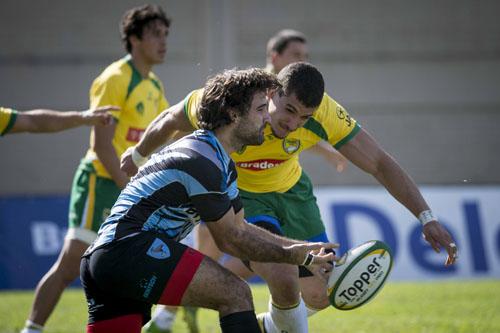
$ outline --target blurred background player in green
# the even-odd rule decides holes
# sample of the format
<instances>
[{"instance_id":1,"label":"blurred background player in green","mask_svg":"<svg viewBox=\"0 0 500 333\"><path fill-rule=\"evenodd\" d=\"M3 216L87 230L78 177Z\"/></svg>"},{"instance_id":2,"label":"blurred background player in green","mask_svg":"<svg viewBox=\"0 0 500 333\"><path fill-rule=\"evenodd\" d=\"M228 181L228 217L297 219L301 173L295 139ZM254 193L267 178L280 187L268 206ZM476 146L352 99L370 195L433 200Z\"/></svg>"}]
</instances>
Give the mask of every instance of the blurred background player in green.
<instances>
[{"instance_id":1,"label":"blurred background player in green","mask_svg":"<svg viewBox=\"0 0 500 333\"><path fill-rule=\"evenodd\" d=\"M38 109L20 112L9 108L0 107L0 136L9 134L25 132L36 133L44 133L57 132L81 126L103 126L110 125L112 121L112 116L109 111L118 111L119 107L105 106L83 111L58 111L46 109Z\"/></svg>"},{"instance_id":2,"label":"blurred background player in green","mask_svg":"<svg viewBox=\"0 0 500 333\"><path fill-rule=\"evenodd\" d=\"M127 53L125 57L109 65L94 81L90 90L90 106L95 108L105 105L116 105L122 110L113 114L116 121L108 127L93 127L90 138L90 148L77 169L72 188L69 212L69 227L58 259L37 285L31 311L22 333L39 333L54 309L64 289L79 276L80 258L89 245L96 238L98 229L109 213L121 190L128 183L129 177L120 170L119 157L129 147L137 143L150 122L168 106L163 86L157 76L151 71L154 66L164 62L167 49L167 38L171 21L160 6L146 5L128 10L123 16L120 26L121 37Z\"/></svg>"}]
</instances>

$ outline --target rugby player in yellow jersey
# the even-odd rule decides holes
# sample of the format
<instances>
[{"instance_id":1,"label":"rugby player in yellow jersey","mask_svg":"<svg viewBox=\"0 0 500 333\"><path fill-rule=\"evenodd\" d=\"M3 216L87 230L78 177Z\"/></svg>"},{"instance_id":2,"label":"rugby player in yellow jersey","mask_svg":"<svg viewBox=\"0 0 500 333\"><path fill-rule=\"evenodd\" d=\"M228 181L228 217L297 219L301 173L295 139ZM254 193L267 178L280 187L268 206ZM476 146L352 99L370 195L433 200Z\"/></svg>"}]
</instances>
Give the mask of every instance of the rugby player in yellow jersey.
<instances>
[{"instance_id":1,"label":"rugby player in yellow jersey","mask_svg":"<svg viewBox=\"0 0 500 333\"><path fill-rule=\"evenodd\" d=\"M309 53L307 45L307 38L303 33L292 29L283 29L272 36L267 43L266 50L266 70L272 73L277 74L288 64L301 61L306 61L309 57ZM322 156L326 161L335 166L338 172L342 172L347 166L347 160L326 141L320 140L318 143L308 148L311 151ZM207 228L203 224L198 227L198 248L201 252L210 256L216 260L221 257L222 253L218 249L213 241ZM225 262L225 266L242 277L248 278L255 274L246 268L238 258L228 258Z\"/></svg>"},{"instance_id":2,"label":"rugby player in yellow jersey","mask_svg":"<svg viewBox=\"0 0 500 333\"><path fill-rule=\"evenodd\" d=\"M93 127L90 140L90 148L76 171L71 196L69 214L69 228L59 258L38 284L30 315L22 332L29 333L41 332L46 321L52 312L66 286L79 276L80 258L90 243L96 238L98 229L109 213L121 190L128 182L128 176L120 170L119 157L129 147L137 143L148 125L161 111L168 107L168 103L164 96L164 89L159 79L151 71L153 66L163 62L167 49L166 39L169 32L170 21L160 6L147 5L131 9L125 13L120 25L121 35L127 52L127 56L111 64L95 79L90 90L90 102L92 109L104 105L117 105L122 110L113 114L116 120L110 127Z\"/></svg>"},{"instance_id":3,"label":"rugby player in yellow jersey","mask_svg":"<svg viewBox=\"0 0 500 333\"><path fill-rule=\"evenodd\" d=\"M36 133L44 133L57 132L80 126L105 126L111 124L112 117L109 111L116 111L120 109L116 107L105 106L83 111L59 111L44 109L38 109L20 112L9 108L0 107L0 136L9 134L25 132Z\"/></svg>"},{"instance_id":4,"label":"rugby player in yellow jersey","mask_svg":"<svg viewBox=\"0 0 500 333\"><path fill-rule=\"evenodd\" d=\"M445 265L453 264L457 257L457 248L453 239L432 213L413 180L397 163L340 105L323 92L323 79L314 66L306 63L296 63L286 66L277 76L283 88L271 96L270 105L271 124L265 129L265 142L260 146L250 146L231 155L236 163L239 178L238 185L243 202L247 221L292 238L318 240L325 239L326 235L312 191L312 185L299 164L299 153L323 138L335 147L349 160L361 169L371 174L401 203L422 222L425 238L436 251L443 246L448 255ZM272 295L269 311L261 316L267 332L303 332L307 330L307 312L311 314L329 305L326 295L326 283L314 275L298 279L298 268L290 265L253 263L249 266L266 280ZM141 141L122 156L122 165L131 163L131 154L147 156L164 143L176 130L189 131L195 128L196 108L199 103L200 91L194 91L183 101L165 111L150 125ZM300 297L309 305L309 312Z\"/></svg>"}]
</instances>

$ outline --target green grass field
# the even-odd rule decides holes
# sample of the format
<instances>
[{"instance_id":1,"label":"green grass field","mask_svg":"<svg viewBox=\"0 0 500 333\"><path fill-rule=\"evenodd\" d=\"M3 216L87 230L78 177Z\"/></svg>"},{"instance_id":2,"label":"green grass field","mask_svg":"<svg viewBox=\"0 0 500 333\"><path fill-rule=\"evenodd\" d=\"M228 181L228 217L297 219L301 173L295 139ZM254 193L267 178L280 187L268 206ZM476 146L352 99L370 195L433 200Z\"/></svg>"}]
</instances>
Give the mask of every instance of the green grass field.
<instances>
[{"instance_id":1,"label":"green grass field","mask_svg":"<svg viewBox=\"0 0 500 333\"><path fill-rule=\"evenodd\" d=\"M310 319L310 333L333 332L337 333L346 332L459 332L500 332L500 280L484 281L418 283L402 283L390 282L373 301L360 309L344 312L332 308L321 312ZM72 289L65 293L56 311L46 326L46 333L62 333L85 332L86 308L82 290ZM0 292L0 333L19 332L28 312L33 292ZM203 310L198 314L202 333L219 332L217 312ZM268 293L265 285L253 285L255 306L258 312L266 309ZM177 318L174 328L176 333L188 332L181 318Z\"/></svg>"}]
</instances>

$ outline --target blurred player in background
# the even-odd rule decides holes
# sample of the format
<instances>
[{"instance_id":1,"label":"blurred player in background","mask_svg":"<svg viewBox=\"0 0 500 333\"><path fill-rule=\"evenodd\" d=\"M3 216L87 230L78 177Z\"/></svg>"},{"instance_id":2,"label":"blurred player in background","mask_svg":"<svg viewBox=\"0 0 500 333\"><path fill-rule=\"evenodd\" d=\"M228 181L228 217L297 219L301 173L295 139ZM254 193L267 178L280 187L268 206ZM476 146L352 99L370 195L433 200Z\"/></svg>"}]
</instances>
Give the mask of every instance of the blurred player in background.
<instances>
[{"instance_id":1,"label":"blurred player in background","mask_svg":"<svg viewBox=\"0 0 500 333\"><path fill-rule=\"evenodd\" d=\"M348 113L345 109L325 93L322 74L312 65L305 63L294 63L283 68L277 76L283 88L272 96L269 108L271 119L270 126L266 127L264 143L259 146L247 147L230 155L236 163L238 175L238 185L245 209L245 217L248 222L289 238L314 241L326 241L327 237L310 180L299 164L299 154L322 139L326 140L354 164L377 179L393 196L421 221L426 239L437 252L443 246L448 254L446 265L453 264L458 256L455 243L447 231L437 220L412 179L397 163ZM329 306L326 290L326 281L319 278L306 268L283 264L252 263L248 265L267 282L272 296L269 306L269 311L259 316L266 332L307 332L307 317ZM195 90L182 101L161 114L148 128L144 136L136 146L129 149L122 157L122 164L130 164L132 151L136 150L143 156L147 156L160 146L177 130L189 131L197 126L197 111L203 90Z\"/></svg>"},{"instance_id":2,"label":"blurred player in background","mask_svg":"<svg viewBox=\"0 0 500 333\"><path fill-rule=\"evenodd\" d=\"M162 83L151 70L156 65L163 63L167 49L166 40L169 32L170 20L160 6L145 5L131 9L124 14L120 26L121 36L128 54L123 58L111 64L95 79L90 90L90 102L92 109L105 105L117 105L122 111L112 114L117 120L109 127L93 127L90 139L90 148L76 171L71 194L69 214L69 228L58 260L38 283L30 314L22 333L32 333L41 332L47 320L54 309L64 289L79 276L80 258L88 246L97 236L96 232L108 215L120 192L128 182L128 176L120 170L119 157L129 147L138 142L148 124L163 110L168 107Z\"/></svg>"},{"instance_id":3,"label":"blurred player in background","mask_svg":"<svg viewBox=\"0 0 500 333\"><path fill-rule=\"evenodd\" d=\"M9 134L25 132L36 133L44 133L57 132L81 126L103 126L110 125L112 121L112 116L109 111L118 111L119 107L105 106L83 111L57 111L45 109L41 109L19 112L13 109L0 107L0 136Z\"/></svg>"}]
</instances>

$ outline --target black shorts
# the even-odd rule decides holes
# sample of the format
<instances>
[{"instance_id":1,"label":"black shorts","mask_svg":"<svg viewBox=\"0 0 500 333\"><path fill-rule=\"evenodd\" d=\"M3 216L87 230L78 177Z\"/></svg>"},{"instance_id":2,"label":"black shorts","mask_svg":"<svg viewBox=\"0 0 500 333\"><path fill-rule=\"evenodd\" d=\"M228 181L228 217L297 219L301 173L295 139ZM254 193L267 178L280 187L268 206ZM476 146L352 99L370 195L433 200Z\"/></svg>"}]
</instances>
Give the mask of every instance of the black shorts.
<instances>
[{"instance_id":1,"label":"black shorts","mask_svg":"<svg viewBox=\"0 0 500 333\"><path fill-rule=\"evenodd\" d=\"M142 313L144 325L150 318L150 312L152 304L179 305L183 295L203 259L203 255L199 252L180 243L169 239L165 236L149 232L144 232L137 235L111 243L97 249L90 254L82 258L80 270L82 284L84 288L89 309L89 323L92 323L134 313Z\"/></svg>"}]
</instances>

